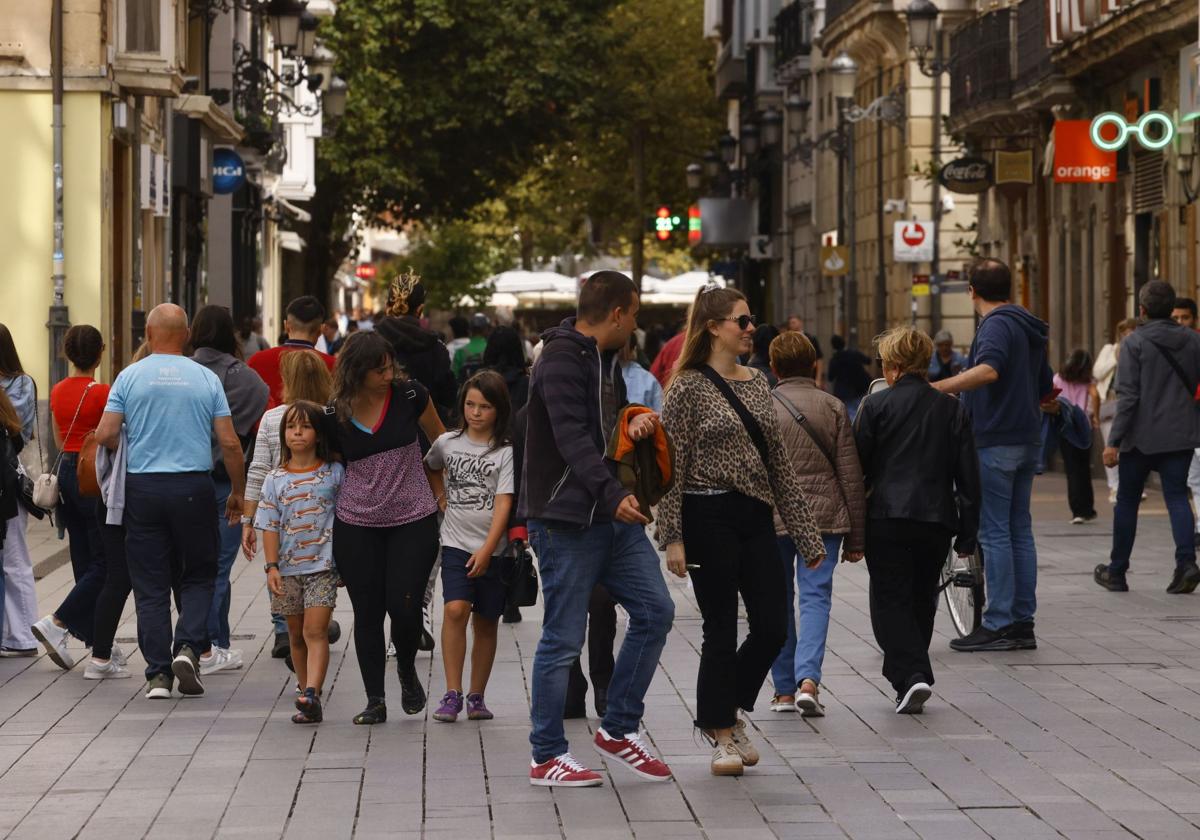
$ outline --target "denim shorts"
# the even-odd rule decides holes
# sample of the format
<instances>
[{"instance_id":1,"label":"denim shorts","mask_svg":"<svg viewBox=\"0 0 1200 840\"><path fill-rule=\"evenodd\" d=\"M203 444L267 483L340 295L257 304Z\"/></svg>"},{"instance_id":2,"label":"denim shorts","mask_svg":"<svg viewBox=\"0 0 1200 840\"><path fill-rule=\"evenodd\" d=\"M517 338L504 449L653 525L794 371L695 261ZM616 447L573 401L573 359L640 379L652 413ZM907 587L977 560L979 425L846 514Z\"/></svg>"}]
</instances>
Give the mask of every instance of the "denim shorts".
<instances>
[{"instance_id":1,"label":"denim shorts","mask_svg":"<svg viewBox=\"0 0 1200 840\"><path fill-rule=\"evenodd\" d=\"M499 619L503 613L506 597L506 591L500 573L503 557L493 557L486 572L480 577L468 578L466 566L471 554L458 548L442 547L441 577L443 588L444 602L467 601L471 603L474 612L488 619Z\"/></svg>"}]
</instances>

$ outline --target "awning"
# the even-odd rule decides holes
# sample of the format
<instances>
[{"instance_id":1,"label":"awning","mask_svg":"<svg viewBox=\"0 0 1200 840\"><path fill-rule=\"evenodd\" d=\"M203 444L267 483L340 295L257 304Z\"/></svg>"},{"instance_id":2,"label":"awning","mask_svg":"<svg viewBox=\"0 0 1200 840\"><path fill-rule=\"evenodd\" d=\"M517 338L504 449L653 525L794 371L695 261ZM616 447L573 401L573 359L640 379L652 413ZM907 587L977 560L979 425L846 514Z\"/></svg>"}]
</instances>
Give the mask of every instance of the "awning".
<instances>
[{"instance_id":1,"label":"awning","mask_svg":"<svg viewBox=\"0 0 1200 840\"><path fill-rule=\"evenodd\" d=\"M216 143L234 145L238 144L246 134L243 127L228 113L215 103L210 96L192 94L179 97L175 100L175 111L193 119L200 120L211 132Z\"/></svg>"}]
</instances>

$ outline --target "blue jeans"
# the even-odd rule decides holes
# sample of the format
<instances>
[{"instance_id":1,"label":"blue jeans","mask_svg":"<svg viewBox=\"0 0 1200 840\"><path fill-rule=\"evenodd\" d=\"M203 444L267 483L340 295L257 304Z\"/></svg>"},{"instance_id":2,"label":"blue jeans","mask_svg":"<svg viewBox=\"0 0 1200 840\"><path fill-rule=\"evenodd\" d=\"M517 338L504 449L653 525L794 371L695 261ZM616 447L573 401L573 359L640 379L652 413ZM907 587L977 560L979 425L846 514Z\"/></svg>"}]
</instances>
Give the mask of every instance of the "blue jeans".
<instances>
[{"instance_id":1,"label":"blue jeans","mask_svg":"<svg viewBox=\"0 0 1200 840\"><path fill-rule=\"evenodd\" d=\"M788 609L787 642L772 666L771 673L776 694L792 695L802 679L811 679L820 684L827 637L832 595L832 579L838 563L843 535L827 534L823 536L826 557L816 569L809 569L802 564L795 565L796 546L789 536L778 537L779 552L786 572ZM795 593L798 588L800 616L798 636L795 615Z\"/></svg>"},{"instance_id":2,"label":"blue jeans","mask_svg":"<svg viewBox=\"0 0 1200 840\"><path fill-rule=\"evenodd\" d=\"M1124 577L1128 569L1136 534L1139 507L1146 480L1151 470L1159 473L1175 545L1175 560L1177 568L1192 563L1196 560L1193 512L1187 497L1187 481L1193 455L1192 450L1146 455L1137 450L1120 453L1118 466L1119 480L1116 503L1113 516L1113 545L1110 557L1110 571L1113 576Z\"/></svg>"},{"instance_id":3,"label":"blue jeans","mask_svg":"<svg viewBox=\"0 0 1200 840\"><path fill-rule=\"evenodd\" d=\"M608 706L601 726L615 739L636 731L644 710L644 698L651 682L674 617L674 605L661 572L659 556L649 542L642 527L616 522L598 524L587 528L536 518L528 523L531 544L536 552L544 601L543 629L533 662L530 740L535 761L541 763L568 751L563 722L569 670L584 646L590 598L595 585L600 582L629 614L630 624L616 660L608 692Z\"/></svg>"},{"instance_id":4,"label":"blue jeans","mask_svg":"<svg viewBox=\"0 0 1200 840\"><path fill-rule=\"evenodd\" d=\"M979 535L985 562L986 606L982 622L987 629L999 630L1015 622L1032 621L1036 610L1037 557L1032 528L1031 503L1032 487L1040 449L1038 444L983 447L978 450L982 490Z\"/></svg>"},{"instance_id":5,"label":"blue jeans","mask_svg":"<svg viewBox=\"0 0 1200 840\"><path fill-rule=\"evenodd\" d=\"M225 516L226 503L231 492L231 482L213 479L216 498L216 511L219 540L217 574L211 608L207 621L209 640L215 646L228 649L231 643L230 636L229 614L231 602L231 572L241 545L242 528L239 522L229 526Z\"/></svg>"}]
</instances>

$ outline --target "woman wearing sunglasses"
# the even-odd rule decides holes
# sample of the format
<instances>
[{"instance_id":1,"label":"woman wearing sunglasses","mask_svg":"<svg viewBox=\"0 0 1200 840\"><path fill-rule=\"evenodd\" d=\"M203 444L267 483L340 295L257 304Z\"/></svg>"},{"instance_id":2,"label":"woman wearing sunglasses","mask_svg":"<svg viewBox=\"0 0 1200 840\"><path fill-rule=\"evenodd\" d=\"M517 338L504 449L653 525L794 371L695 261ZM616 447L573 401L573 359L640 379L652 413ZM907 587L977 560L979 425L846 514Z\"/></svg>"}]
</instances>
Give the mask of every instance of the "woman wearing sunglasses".
<instances>
[{"instance_id":1,"label":"woman wearing sunglasses","mask_svg":"<svg viewBox=\"0 0 1200 840\"><path fill-rule=\"evenodd\" d=\"M762 373L739 364L738 358L751 351L755 321L741 292L710 285L699 291L690 311L684 347L665 395L662 421L676 448L675 481L659 508L658 541L666 549L668 570L681 577L691 572L703 620L703 638L697 688L697 725L715 748L710 768L714 775L737 775L760 760L737 710L751 711L762 685L787 636L786 580L777 548L771 508L777 507L807 566L814 568L824 559L825 548L781 438L767 381ZM746 606L750 633L739 648L737 642L738 592Z\"/></svg>"}]
</instances>

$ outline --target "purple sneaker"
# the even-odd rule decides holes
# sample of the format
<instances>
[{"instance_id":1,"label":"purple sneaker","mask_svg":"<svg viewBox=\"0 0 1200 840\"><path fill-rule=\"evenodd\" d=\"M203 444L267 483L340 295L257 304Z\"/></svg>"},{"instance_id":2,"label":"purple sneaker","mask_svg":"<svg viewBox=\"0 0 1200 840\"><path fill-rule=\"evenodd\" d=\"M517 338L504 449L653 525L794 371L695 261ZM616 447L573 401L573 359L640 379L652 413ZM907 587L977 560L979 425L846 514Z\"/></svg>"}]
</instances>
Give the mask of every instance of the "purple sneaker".
<instances>
[{"instance_id":1,"label":"purple sneaker","mask_svg":"<svg viewBox=\"0 0 1200 840\"><path fill-rule=\"evenodd\" d=\"M456 722L458 715L463 711L463 695L459 692L450 689L443 697L440 706L432 715L433 719L442 722Z\"/></svg>"},{"instance_id":2,"label":"purple sneaker","mask_svg":"<svg viewBox=\"0 0 1200 840\"><path fill-rule=\"evenodd\" d=\"M490 720L494 718L493 713L485 706L483 694L477 693L472 693L467 696L466 701L468 713L468 719L473 720Z\"/></svg>"}]
</instances>

